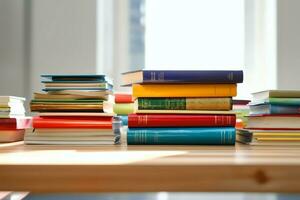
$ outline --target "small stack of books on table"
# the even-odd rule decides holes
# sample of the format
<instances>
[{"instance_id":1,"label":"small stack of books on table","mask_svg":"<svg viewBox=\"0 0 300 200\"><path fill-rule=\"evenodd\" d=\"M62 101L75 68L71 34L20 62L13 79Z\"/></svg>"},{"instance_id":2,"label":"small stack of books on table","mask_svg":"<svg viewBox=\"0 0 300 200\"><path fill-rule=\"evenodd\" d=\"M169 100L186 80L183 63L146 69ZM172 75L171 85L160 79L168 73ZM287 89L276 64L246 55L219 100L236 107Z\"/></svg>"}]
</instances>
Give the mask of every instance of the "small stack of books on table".
<instances>
[{"instance_id":1,"label":"small stack of books on table","mask_svg":"<svg viewBox=\"0 0 300 200\"><path fill-rule=\"evenodd\" d=\"M237 95L237 83L241 83L243 79L243 71L177 71L144 70L124 73L123 78L124 85L132 85L132 93L135 100L135 113L128 116L127 144L186 144L224 144L231 145L235 144L235 126L236 118L232 108L232 97Z\"/></svg>"},{"instance_id":2,"label":"small stack of books on table","mask_svg":"<svg viewBox=\"0 0 300 200\"><path fill-rule=\"evenodd\" d=\"M237 140L244 143L254 145L300 145L300 91L296 90L270 90L266 91L258 92L253 94L253 100L249 103L250 109L250 114L248 118L248 123L245 129L239 129L237 132Z\"/></svg>"},{"instance_id":3,"label":"small stack of books on table","mask_svg":"<svg viewBox=\"0 0 300 200\"><path fill-rule=\"evenodd\" d=\"M25 131L27 128L31 128L32 122L32 121L31 117L26 117L25 114L25 110L24 106L25 98L12 96L0 96L0 141L1 143L6 142L12 142L19 141L23 140Z\"/></svg>"},{"instance_id":4,"label":"small stack of books on table","mask_svg":"<svg viewBox=\"0 0 300 200\"><path fill-rule=\"evenodd\" d=\"M134 113L133 112L134 106L134 102L131 94L121 93L115 93L114 95L115 103L113 106L113 110L115 114L116 114L120 117L122 121L122 125L127 126L128 124L128 114Z\"/></svg>"},{"instance_id":5,"label":"small stack of books on table","mask_svg":"<svg viewBox=\"0 0 300 200\"><path fill-rule=\"evenodd\" d=\"M112 111L112 106L107 102L112 92L112 85L108 78L104 75L42 75L43 81L45 88L42 90L47 93L35 93L34 98L31 102L31 111L35 112L39 112L39 116L33 117L33 133L25 133L25 144L74 144L82 145L86 144L90 145L97 144L113 144L118 142L120 137L120 122L115 120ZM109 113L105 113L106 109Z\"/></svg>"}]
</instances>

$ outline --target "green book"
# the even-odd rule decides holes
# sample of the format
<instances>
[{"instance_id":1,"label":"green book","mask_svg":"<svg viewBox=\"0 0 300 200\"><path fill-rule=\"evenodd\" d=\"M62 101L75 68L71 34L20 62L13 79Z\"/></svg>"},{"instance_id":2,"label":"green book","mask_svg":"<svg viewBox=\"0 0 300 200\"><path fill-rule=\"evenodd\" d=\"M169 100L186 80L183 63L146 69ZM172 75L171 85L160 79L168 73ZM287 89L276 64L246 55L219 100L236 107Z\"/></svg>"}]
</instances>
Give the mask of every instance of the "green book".
<instances>
[{"instance_id":1,"label":"green book","mask_svg":"<svg viewBox=\"0 0 300 200\"><path fill-rule=\"evenodd\" d=\"M138 106L138 110L231 110L232 108L232 99L230 98L138 98L137 101Z\"/></svg>"}]
</instances>

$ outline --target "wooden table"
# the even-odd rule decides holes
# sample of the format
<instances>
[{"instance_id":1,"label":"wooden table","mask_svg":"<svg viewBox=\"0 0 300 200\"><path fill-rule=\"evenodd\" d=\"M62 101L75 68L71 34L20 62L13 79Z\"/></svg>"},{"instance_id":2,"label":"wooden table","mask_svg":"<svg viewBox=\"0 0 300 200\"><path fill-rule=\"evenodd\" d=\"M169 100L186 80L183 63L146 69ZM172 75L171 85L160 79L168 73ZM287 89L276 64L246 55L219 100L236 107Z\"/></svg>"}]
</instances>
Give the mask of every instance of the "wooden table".
<instances>
[{"instance_id":1,"label":"wooden table","mask_svg":"<svg viewBox=\"0 0 300 200\"><path fill-rule=\"evenodd\" d=\"M141 192L164 191L208 191L271 192L300 192L300 147L256 146L249 146L238 144L234 146L128 146L124 145L84 147L77 146L27 146L21 142L17 143L0 145L0 190L5 191L57 192Z\"/></svg>"}]
</instances>

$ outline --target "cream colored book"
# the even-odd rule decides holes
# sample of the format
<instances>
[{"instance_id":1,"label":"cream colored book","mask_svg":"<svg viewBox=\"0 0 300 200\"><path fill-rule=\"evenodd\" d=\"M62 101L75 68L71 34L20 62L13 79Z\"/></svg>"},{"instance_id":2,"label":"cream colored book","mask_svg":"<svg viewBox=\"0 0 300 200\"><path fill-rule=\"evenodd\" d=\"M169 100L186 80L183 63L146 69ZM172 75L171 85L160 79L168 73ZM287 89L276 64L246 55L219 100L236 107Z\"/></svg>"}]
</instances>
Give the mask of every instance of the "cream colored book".
<instances>
[{"instance_id":1,"label":"cream colored book","mask_svg":"<svg viewBox=\"0 0 300 200\"><path fill-rule=\"evenodd\" d=\"M212 111L206 110L136 110L135 113L146 114L235 114L235 112L233 111L218 111L210 110Z\"/></svg>"}]
</instances>

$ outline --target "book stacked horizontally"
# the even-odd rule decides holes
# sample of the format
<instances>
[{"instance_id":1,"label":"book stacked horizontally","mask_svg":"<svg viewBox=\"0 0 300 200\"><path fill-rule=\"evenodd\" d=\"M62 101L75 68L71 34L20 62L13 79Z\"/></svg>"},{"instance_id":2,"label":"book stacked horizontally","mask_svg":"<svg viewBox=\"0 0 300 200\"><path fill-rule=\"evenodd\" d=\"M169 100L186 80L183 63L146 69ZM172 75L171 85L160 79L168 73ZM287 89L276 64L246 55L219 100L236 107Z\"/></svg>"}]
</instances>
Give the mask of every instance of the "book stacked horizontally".
<instances>
[{"instance_id":1,"label":"book stacked horizontally","mask_svg":"<svg viewBox=\"0 0 300 200\"><path fill-rule=\"evenodd\" d=\"M30 105L33 112L39 112L39 116L33 117L33 133L25 133L25 144L76 144L80 145L89 144L113 144L118 142L120 137L120 123L113 118L112 107L108 102L109 98L112 93L112 85L110 80L104 75L42 75L42 82L46 87L42 90L46 93L35 93Z\"/></svg>"},{"instance_id":2,"label":"book stacked horizontally","mask_svg":"<svg viewBox=\"0 0 300 200\"><path fill-rule=\"evenodd\" d=\"M237 137L238 141L249 144L254 145L300 145L300 90L269 90L267 91L253 93L253 100L249 103L250 109L250 114L248 118L248 123L245 129L241 129L237 131Z\"/></svg>"},{"instance_id":3,"label":"book stacked horizontally","mask_svg":"<svg viewBox=\"0 0 300 200\"><path fill-rule=\"evenodd\" d=\"M132 93L135 100L135 113L128 116L127 144L231 144L235 144L235 126L236 118L232 108L232 97L237 95L237 83L241 83L243 79L243 71L173 71L146 70L142 71L128 72L123 74L124 85L132 85Z\"/></svg>"},{"instance_id":4,"label":"book stacked horizontally","mask_svg":"<svg viewBox=\"0 0 300 200\"><path fill-rule=\"evenodd\" d=\"M233 99L233 110L236 114L236 125L235 127L240 129L245 127L247 124L248 119L247 117L249 114L249 105L250 100Z\"/></svg>"},{"instance_id":5,"label":"book stacked horizontally","mask_svg":"<svg viewBox=\"0 0 300 200\"><path fill-rule=\"evenodd\" d=\"M32 121L31 117L26 117L25 114L25 110L24 106L25 98L12 96L0 96L0 142L13 142L23 140L25 131L25 129L30 128L31 128L32 122Z\"/></svg>"},{"instance_id":6,"label":"book stacked horizontally","mask_svg":"<svg viewBox=\"0 0 300 200\"><path fill-rule=\"evenodd\" d=\"M128 114L129 114L133 113L134 107L134 102L131 94L121 93L115 93L114 96L115 104L114 102L113 109L114 113L118 115L121 119L122 121L122 125L127 126L128 124Z\"/></svg>"}]
</instances>

